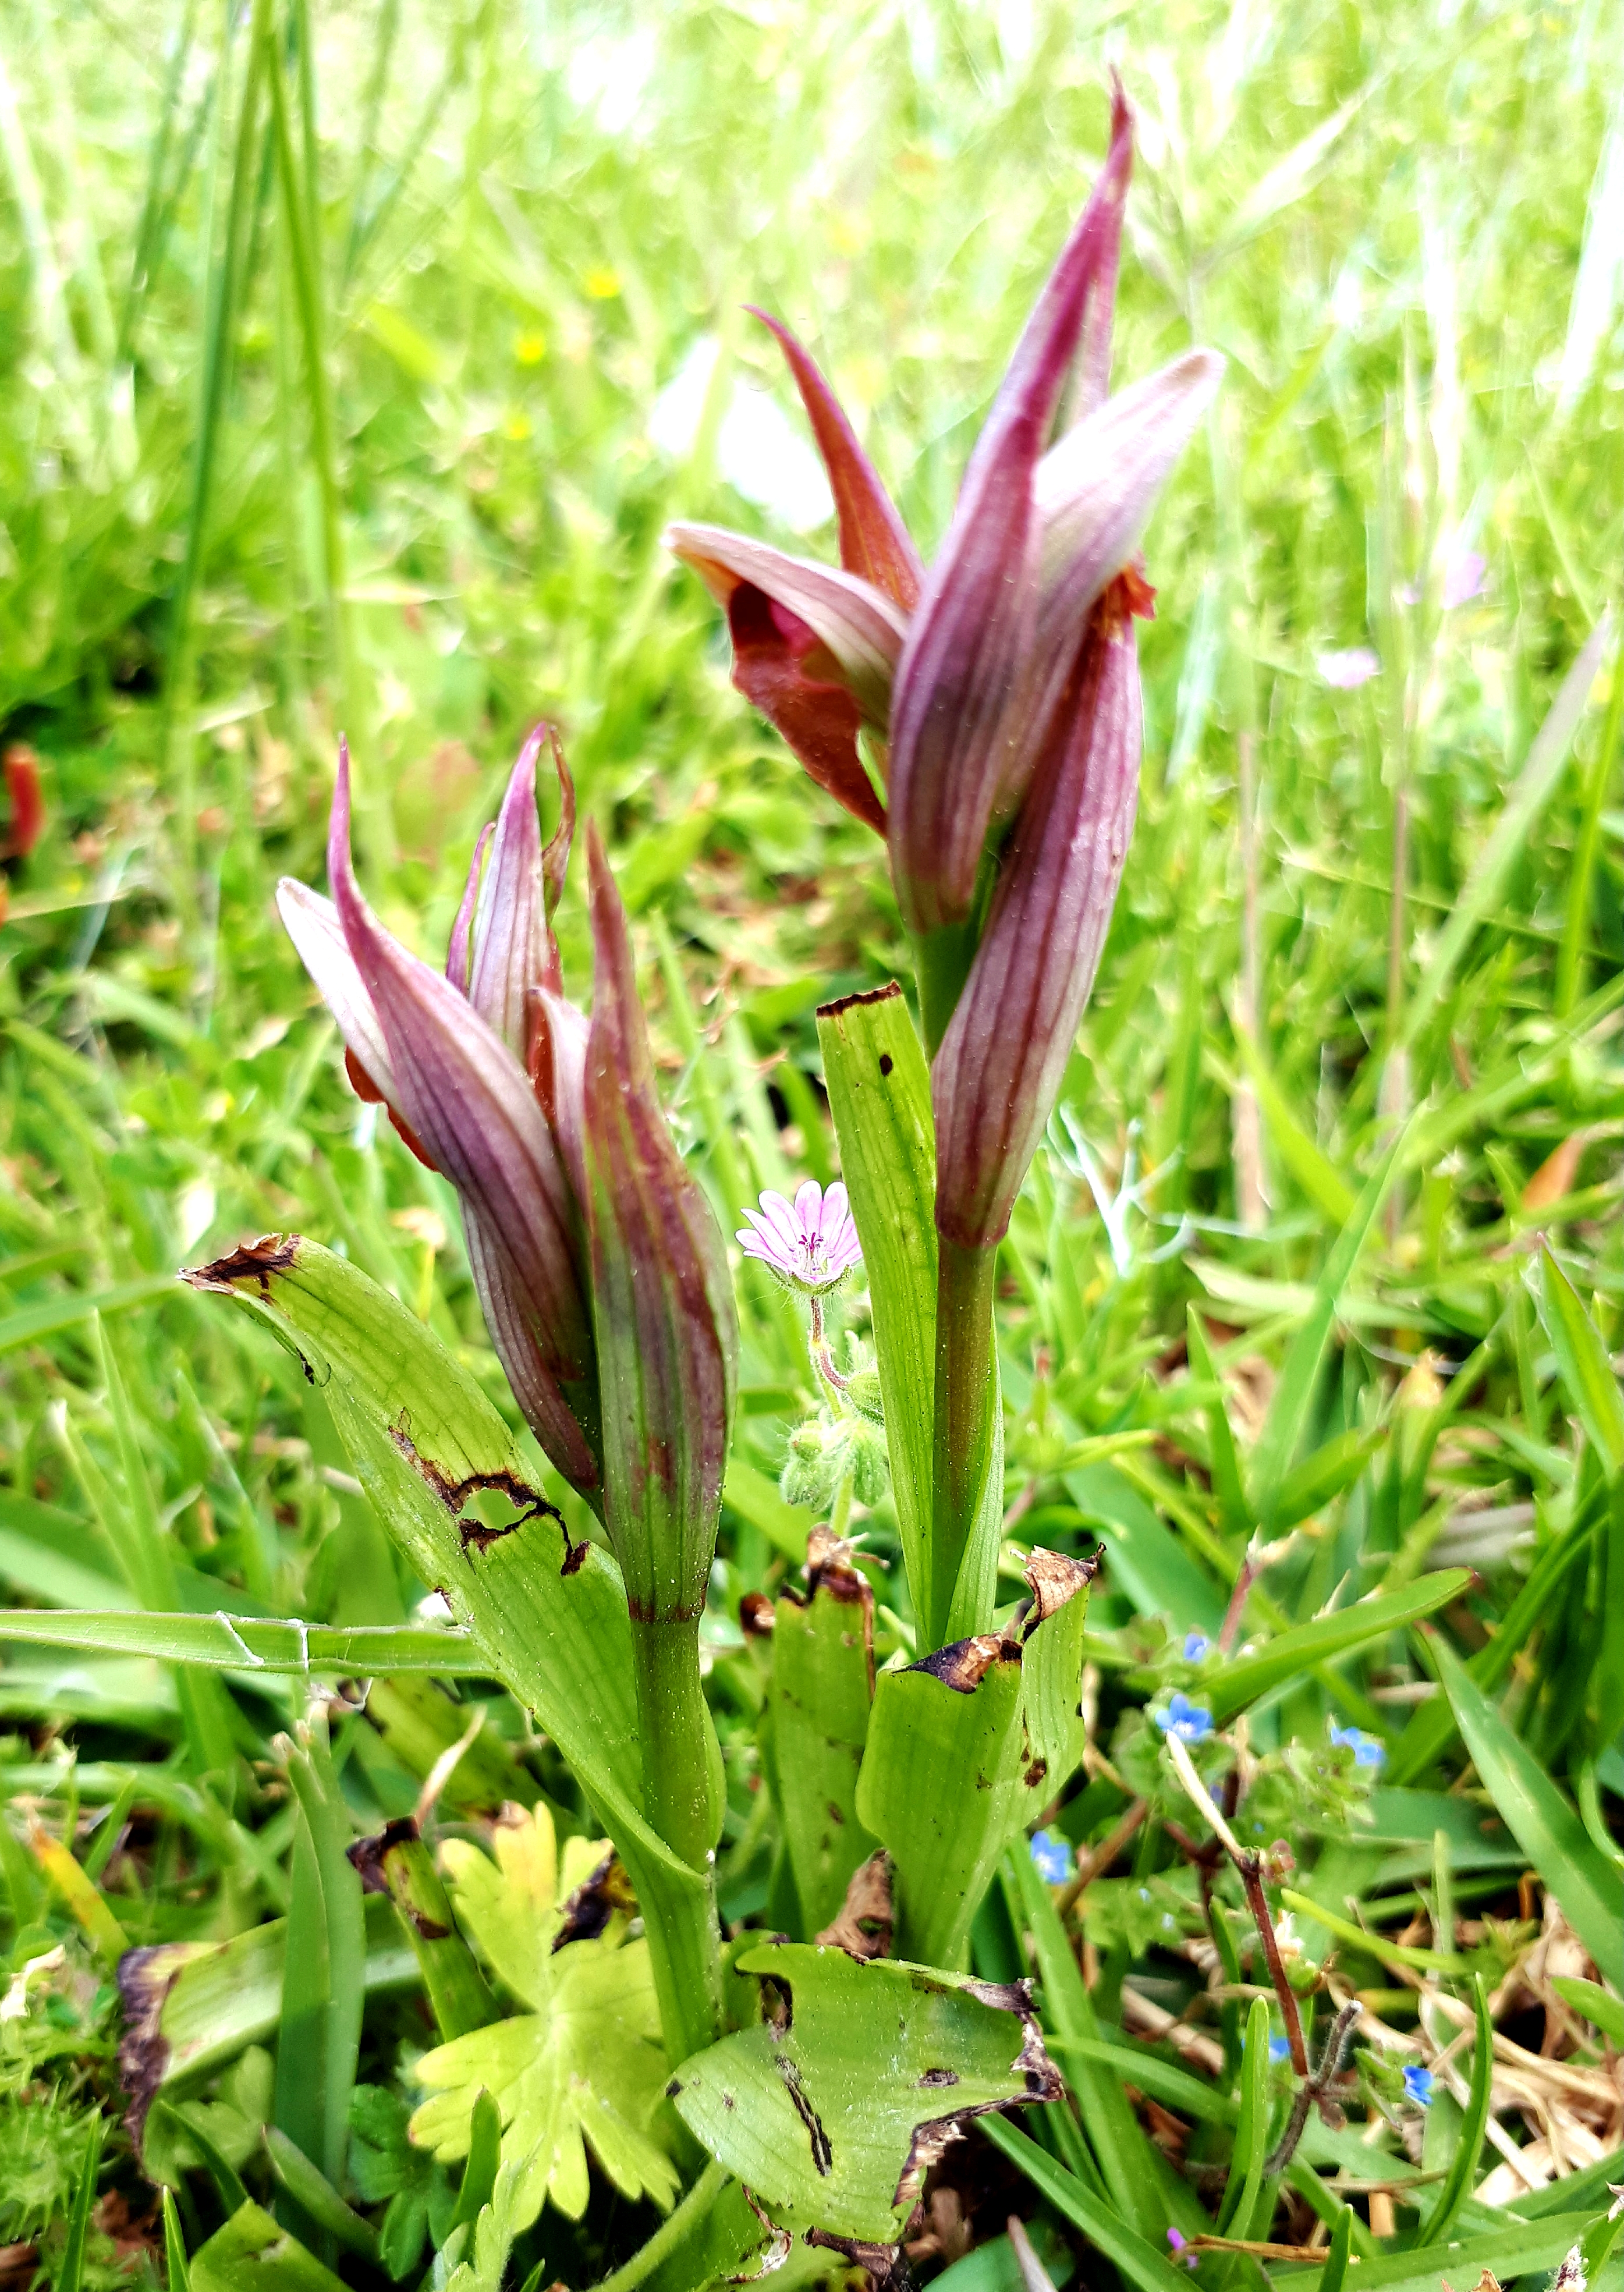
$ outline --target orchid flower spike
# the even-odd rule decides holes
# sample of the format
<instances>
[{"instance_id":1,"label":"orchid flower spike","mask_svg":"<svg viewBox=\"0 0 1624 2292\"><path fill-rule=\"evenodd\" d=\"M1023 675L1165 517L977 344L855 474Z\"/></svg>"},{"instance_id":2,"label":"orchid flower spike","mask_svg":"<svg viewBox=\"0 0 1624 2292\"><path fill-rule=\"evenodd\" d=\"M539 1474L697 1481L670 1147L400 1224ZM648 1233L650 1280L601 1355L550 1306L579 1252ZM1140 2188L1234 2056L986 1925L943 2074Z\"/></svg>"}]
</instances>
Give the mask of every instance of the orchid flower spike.
<instances>
[{"instance_id":1,"label":"orchid flower spike","mask_svg":"<svg viewBox=\"0 0 1624 2292\"><path fill-rule=\"evenodd\" d=\"M766 1265L786 1285L812 1296L832 1289L860 1260L861 1253L844 1184L836 1182L826 1191L811 1178L798 1189L793 1204L775 1190L764 1190L759 1197L760 1210L742 1209L748 1224L736 1235L745 1255Z\"/></svg>"},{"instance_id":2,"label":"orchid flower spike","mask_svg":"<svg viewBox=\"0 0 1624 2292\"><path fill-rule=\"evenodd\" d=\"M351 1077L362 1096L384 1102L414 1152L448 1179L458 1193L472 1272L486 1322L519 1404L545 1452L567 1481L592 1498L602 1482L598 1378L586 1279L586 1247L578 1182L578 1131L568 1077L584 1022L547 986L558 981L547 890L562 884L573 821L573 795L555 747L564 811L559 836L544 853L536 811L535 773L543 735L536 734L517 761L496 827L481 837L454 935L448 977L408 952L378 922L357 886L350 851L350 757L342 743L327 852L331 901L290 878L277 892L283 923L341 1029ZM531 1077L545 1069L553 1096L550 1107Z\"/></svg>"},{"instance_id":3,"label":"orchid flower spike","mask_svg":"<svg viewBox=\"0 0 1624 2292\"><path fill-rule=\"evenodd\" d=\"M1094 604L1132 559L1147 516L1215 391L1224 361L1196 350L1112 399L1106 396L1115 280L1132 148L1132 115L1119 86L1113 99L1110 149L1097 185L1034 310L972 456L949 535L929 571L818 366L785 327L762 315L783 348L828 472L838 518L839 569L818 565L713 526L674 525L667 544L700 575L728 616L737 687L772 722L815 780L856 816L886 835L903 919L919 935L968 917L988 838L1016 811L1042 754ZM1068 374L1075 368L1074 424L1045 450ZM863 732L884 798L858 745Z\"/></svg>"}]
</instances>

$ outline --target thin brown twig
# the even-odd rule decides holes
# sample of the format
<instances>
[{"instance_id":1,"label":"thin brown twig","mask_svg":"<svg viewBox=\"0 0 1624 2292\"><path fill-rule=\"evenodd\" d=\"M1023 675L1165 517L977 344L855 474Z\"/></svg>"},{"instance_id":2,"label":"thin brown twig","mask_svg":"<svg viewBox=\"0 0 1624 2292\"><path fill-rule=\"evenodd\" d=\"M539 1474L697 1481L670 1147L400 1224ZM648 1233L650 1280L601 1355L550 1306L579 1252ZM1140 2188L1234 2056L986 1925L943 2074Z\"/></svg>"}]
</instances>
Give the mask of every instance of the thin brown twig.
<instances>
[{"instance_id":1,"label":"thin brown twig","mask_svg":"<svg viewBox=\"0 0 1624 2292\"><path fill-rule=\"evenodd\" d=\"M1056 1908L1062 1923L1069 1916L1085 1888L1109 1868L1142 1825L1148 1811L1148 1802L1139 1798L1127 1809L1107 1837L1084 1860L1057 1901Z\"/></svg>"}]
</instances>

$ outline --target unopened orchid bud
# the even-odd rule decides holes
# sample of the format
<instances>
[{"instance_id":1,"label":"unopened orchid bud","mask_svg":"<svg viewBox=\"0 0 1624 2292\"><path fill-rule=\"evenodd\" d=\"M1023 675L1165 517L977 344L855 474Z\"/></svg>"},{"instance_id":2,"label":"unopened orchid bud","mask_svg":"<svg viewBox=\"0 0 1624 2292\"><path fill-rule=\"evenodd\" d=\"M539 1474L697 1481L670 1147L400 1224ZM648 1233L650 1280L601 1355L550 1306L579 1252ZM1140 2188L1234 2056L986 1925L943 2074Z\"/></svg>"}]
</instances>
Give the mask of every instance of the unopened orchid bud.
<instances>
[{"instance_id":1,"label":"unopened orchid bud","mask_svg":"<svg viewBox=\"0 0 1624 2292\"><path fill-rule=\"evenodd\" d=\"M937 1140L936 1222L941 1233L968 1249L989 1249L1005 1234L1018 1192L1055 1102L1109 924L1136 807L1141 739L1141 699L1132 617L1148 593L1130 576L1118 582L1096 607L1004 860L985 931L931 1072Z\"/></svg>"},{"instance_id":2,"label":"unopened orchid bud","mask_svg":"<svg viewBox=\"0 0 1624 2292\"><path fill-rule=\"evenodd\" d=\"M685 1168L659 1106L625 914L595 829L588 843L594 960L594 995L585 1061L584 1118L594 1312L603 1402L605 1517L634 1621L696 1622L703 1609L713 1556L737 1378L737 1320L722 1239L708 1201Z\"/></svg>"},{"instance_id":3,"label":"unopened orchid bud","mask_svg":"<svg viewBox=\"0 0 1624 2292\"><path fill-rule=\"evenodd\" d=\"M489 1328L519 1403L544 1449L565 1478L590 1497L599 1486L597 1377L585 1279L585 1239L578 1199L561 1148L515 1047L526 1023L520 979L546 933L540 885L529 864L516 771L491 849L491 879L482 924L464 932L465 973L502 1029L499 1033L450 980L408 953L385 932L361 897L351 866L349 762L342 747L327 848L332 903L288 879L278 890L283 922L341 1029L349 1058L425 1160L449 1178L460 1198L471 1268ZM532 779L523 782L536 844Z\"/></svg>"}]
</instances>

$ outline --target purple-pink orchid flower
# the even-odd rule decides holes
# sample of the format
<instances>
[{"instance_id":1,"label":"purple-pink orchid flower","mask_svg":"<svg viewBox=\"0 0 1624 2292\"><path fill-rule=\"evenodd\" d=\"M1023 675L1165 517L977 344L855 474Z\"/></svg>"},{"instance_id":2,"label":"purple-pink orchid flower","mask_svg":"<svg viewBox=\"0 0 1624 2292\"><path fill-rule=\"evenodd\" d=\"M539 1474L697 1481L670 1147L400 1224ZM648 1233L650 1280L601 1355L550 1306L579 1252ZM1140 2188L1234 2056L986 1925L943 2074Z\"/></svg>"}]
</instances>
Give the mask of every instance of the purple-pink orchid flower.
<instances>
[{"instance_id":1,"label":"purple-pink orchid flower","mask_svg":"<svg viewBox=\"0 0 1624 2292\"><path fill-rule=\"evenodd\" d=\"M552 920L563 888L575 820L574 793L556 738L537 729L515 763L497 819L478 839L443 976L394 940L361 897L350 857L350 759L342 746L327 851L331 901L290 878L278 888L282 920L343 1035L348 1069L362 1095L383 1102L415 1151L456 1188L481 1310L521 1410L553 1465L604 1516L636 1615L686 1615L702 1597L715 1534L734 1387L737 1333L719 1231L701 1190L683 1169L658 1106L623 908L596 837L589 851L596 992L590 1021L565 997ZM561 825L544 848L537 813L536 770L547 738L561 791Z\"/></svg>"},{"instance_id":2,"label":"purple-pink orchid flower","mask_svg":"<svg viewBox=\"0 0 1624 2292\"><path fill-rule=\"evenodd\" d=\"M1197 349L1113 399L1105 394L1121 221L1131 162L1131 111L1117 90L1107 164L1024 331L972 456L947 538L927 573L887 492L813 360L773 319L827 467L838 514L838 570L708 525L674 525L669 545L700 574L728 613L737 685L776 725L815 779L857 816L886 833L903 919L919 935L968 917L988 839L1015 813L1036 770L1093 607L1132 557L1149 512L1216 388L1223 360ZM1068 373L1076 365L1075 422L1051 447L1047 439ZM865 726L885 787L883 799L866 770L857 738Z\"/></svg>"},{"instance_id":3,"label":"purple-pink orchid flower","mask_svg":"<svg viewBox=\"0 0 1624 2292\"><path fill-rule=\"evenodd\" d=\"M1224 361L1198 349L1113 397L1106 395L1116 278L1132 151L1132 113L1117 88L1105 167L1025 327L971 458L946 541L928 570L828 385L806 351L773 319L828 472L837 513L840 567L821 565L712 526L676 524L667 538L727 609L738 687L775 723L819 784L886 835L900 907L918 947L938 1138L937 1224L946 1236L978 1249L998 1240L1054 1100L1103 943L1135 810L1142 721L1132 617L1149 613L1151 595L1134 561L1148 515L1216 389ZM1048 442L1069 373L1072 424Z\"/></svg>"},{"instance_id":4,"label":"purple-pink orchid flower","mask_svg":"<svg viewBox=\"0 0 1624 2292\"><path fill-rule=\"evenodd\" d=\"M759 1196L759 1210L741 1209L748 1224L736 1235L745 1255L765 1264L786 1283L806 1295L818 1295L836 1286L860 1260L861 1252L844 1184L836 1182L825 1191L816 1180L808 1179L798 1189L793 1203L777 1190L764 1190Z\"/></svg>"}]
</instances>

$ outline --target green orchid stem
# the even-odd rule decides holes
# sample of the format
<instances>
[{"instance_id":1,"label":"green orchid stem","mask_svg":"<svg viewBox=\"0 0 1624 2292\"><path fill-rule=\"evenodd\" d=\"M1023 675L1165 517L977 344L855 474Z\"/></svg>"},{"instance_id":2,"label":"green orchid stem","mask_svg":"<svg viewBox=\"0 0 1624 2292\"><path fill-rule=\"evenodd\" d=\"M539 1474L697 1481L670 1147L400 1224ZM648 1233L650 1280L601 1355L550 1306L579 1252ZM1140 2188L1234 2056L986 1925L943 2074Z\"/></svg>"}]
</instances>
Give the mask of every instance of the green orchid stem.
<instances>
[{"instance_id":1,"label":"green orchid stem","mask_svg":"<svg viewBox=\"0 0 1624 2292\"><path fill-rule=\"evenodd\" d=\"M715 1909L714 1847L720 1828L723 1791L720 1753L700 1680L698 1618L646 1618L632 1617L631 1630L643 1778L643 1813L648 1825L695 1876L694 1888L660 1889L658 1898L622 1849L648 1925L667 2047L673 2064L714 2042L722 2032L721 1934Z\"/></svg>"},{"instance_id":2,"label":"green orchid stem","mask_svg":"<svg viewBox=\"0 0 1624 2292\"><path fill-rule=\"evenodd\" d=\"M914 942L917 980L921 1019L927 1056L933 1059L965 985L976 948L976 932L974 924L946 926L921 935Z\"/></svg>"},{"instance_id":3,"label":"green orchid stem","mask_svg":"<svg viewBox=\"0 0 1624 2292\"><path fill-rule=\"evenodd\" d=\"M941 1236L939 1239L934 1402L933 1497L928 1572L927 1643L932 1650L945 1643L961 1567L984 1497L992 1447L993 1301L997 1248L968 1248Z\"/></svg>"},{"instance_id":4,"label":"green orchid stem","mask_svg":"<svg viewBox=\"0 0 1624 2292\"><path fill-rule=\"evenodd\" d=\"M631 2292L670 2255L677 2249L717 2199L731 2176L722 2164L713 2159L655 2234L618 2270L600 2283L593 2292Z\"/></svg>"},{"instance_id":5,"label":"green orchid stem","mask_svg":"<svg viewBox=\"0 0 1624 2292\"><path fill-rule=\"evenodd\" d=\"M648 1821L669 1847L695 1870L706 1870L715 1842L717 1813L711 1750L712 1727L703 1693L699 1658L699 1618L634 1618L632 1634L643 1771L644 1810Z\"/></svg>"}]
</instances>

